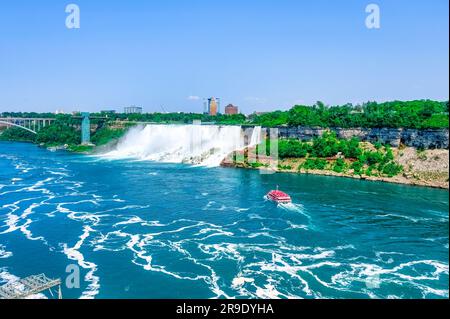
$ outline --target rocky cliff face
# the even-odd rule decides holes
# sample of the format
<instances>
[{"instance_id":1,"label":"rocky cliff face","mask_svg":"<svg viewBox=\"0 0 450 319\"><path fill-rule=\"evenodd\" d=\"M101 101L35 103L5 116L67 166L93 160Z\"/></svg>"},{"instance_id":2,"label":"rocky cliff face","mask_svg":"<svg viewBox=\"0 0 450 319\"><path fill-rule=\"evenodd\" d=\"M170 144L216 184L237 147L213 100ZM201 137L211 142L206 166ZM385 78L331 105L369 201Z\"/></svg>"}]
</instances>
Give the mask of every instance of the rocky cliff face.
<instances>
[{"instance_id":1,"label":"rocky cliff face","mask_svg":"<svg viewBox=\"0 0 450 319\"><path fill-rule=\"evenodd\" d=\"M335 132L339 138L349 139L355 136L361 140L373 143L378 142L385 144L389 144L394 147L397 147L401 144L411 147L429 149L445 149L449 148L449 129L430 129L426 130L385 128L353 128L349 129L337 128L330 128L330 130ZM304 141L308 141L323 134L328 129L305 127L278 127L280 138L296 138Z\"/></svg>"}]
</instances>

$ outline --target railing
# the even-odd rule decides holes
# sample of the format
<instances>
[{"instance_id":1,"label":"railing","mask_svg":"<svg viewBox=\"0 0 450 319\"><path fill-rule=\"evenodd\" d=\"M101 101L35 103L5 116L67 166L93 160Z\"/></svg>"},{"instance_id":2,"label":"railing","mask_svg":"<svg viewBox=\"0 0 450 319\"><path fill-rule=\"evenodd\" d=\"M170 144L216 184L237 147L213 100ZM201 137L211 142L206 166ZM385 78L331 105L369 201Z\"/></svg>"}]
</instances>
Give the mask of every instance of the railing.
<instances>
[{"instance_id":1,"label":"railing","mask_svg":"<svg viewBox=\"0 0 450 319\"><path fill-rule=\"evenodd\" d=\"M36 134L40 129L49 125L56 120L53 118L0 118L0 124L2 124L5 126L13 126L17 127L22 128L32 133Z\"/></svg>"},{"instance_id":2,"label":"railing","mask_svg":"<svg viewBox=\"0 0 450 319\"><path fill-rule=\"evenodd\" d=\"M24 299L47 290L53 295L51 291L52 288L58 286L58 299L62 299L61 288L61 279L52 279L48 278L43 274L31 276L11 282L0 287L0 299Z\"/></svg>"}]
</instances>

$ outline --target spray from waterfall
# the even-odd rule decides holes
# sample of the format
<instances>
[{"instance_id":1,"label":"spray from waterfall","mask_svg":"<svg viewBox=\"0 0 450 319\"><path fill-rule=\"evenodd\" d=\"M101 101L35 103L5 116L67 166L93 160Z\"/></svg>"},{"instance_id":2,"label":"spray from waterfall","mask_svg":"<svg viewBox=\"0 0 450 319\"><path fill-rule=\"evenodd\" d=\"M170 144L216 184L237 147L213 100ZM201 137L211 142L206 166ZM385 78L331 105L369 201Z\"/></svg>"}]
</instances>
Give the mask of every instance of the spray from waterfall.
<instances>
[{"instance_id":1,"label":"spray from waterfall","mask_svg":"<svg viewBox=\"0 0 450 319\"><path fill-rule=\"evenodd\" d=\"M212 167L219 166L223 159L228 155L234 151L241 150L249 146L254 146L260 143L261 139L261 127L244 130L239 126L194 125L152 125L138 126L131 128L127 134L119 141L115 149L102 155L104 157L114 159L123 159L132 158L142 160L155 161L173 163L182 163Z\"/></svg>"}]
</instances>

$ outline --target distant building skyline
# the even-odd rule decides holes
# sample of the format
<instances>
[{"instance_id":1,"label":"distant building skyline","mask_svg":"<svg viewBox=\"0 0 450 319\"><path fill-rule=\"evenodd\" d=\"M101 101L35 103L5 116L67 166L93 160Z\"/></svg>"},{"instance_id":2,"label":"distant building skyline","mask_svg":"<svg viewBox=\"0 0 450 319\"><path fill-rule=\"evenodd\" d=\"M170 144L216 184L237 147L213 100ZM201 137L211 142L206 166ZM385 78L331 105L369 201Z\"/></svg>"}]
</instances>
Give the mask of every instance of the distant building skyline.
<instances>
[{"instance_id":1,"label":"distant building skyline","mask_svg":"<svg viewBox=\"0 0 450 319\"><path fill-rule=\"evenodd\" d=\"M233 105L234 104L228 104L225 108L225 112L223 112L227 115L234 115L239 113L239 111L238 107Z\"/></svg>"},{"instance_id":2,"label":"distant building skyline","mask_svg":"<svg viewBox=\"0 0 450 319\"><path fill-rule=\"evenodd\" d=\"M211 116L216 116L219 114L220 110L220 98L212 97L207 99L207 113Z\"/></svg>"},{"instance_id":3,"label":"distant building skyline","mask_svg":"<svg viewBox=\"0 0 450 319\"><path fill-rule=\"evenodd\" d=\"M143 112L143 108L141 107L134 106L130 106L128 107L124 107L124 113L127 114L142 114Z\"/></svg>"}]
</instances>

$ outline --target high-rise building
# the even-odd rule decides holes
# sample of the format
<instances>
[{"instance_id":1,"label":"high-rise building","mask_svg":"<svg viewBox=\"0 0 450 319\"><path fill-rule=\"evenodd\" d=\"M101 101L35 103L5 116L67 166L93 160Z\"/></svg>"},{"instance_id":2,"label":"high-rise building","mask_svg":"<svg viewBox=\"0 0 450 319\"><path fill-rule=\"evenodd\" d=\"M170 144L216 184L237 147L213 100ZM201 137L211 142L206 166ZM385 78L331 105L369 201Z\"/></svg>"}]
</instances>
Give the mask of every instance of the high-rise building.
<instances>
[{"instance_id":1,"label":"high-rise building","mask_svg":"<svg viewBox=\"0 0 450 319\"><path fill-rule=\"evenodd\" d=\"M220 114L220 99L218 98L212 97L207 99L207 109L205 113L209 114L211 116L216 116L219 112Z\"/></svg>"},{"instance_id":2,"label":"high-rise building","mask_svg":"<svg viewBox=\"0 0 450 319\"><path fill-rule=\"evenodd\" d=\"M124 113L127 114L141 114L143 112L143 108L141 107L131 106L129 107L125 107L124 109Z\"/></svg>"},{"instance_id":3,"label":"high-rise building","mask_svg":"<svg viewBox=\"0 0 450 319\"><path fill-rule=\"evenodd\" d=\"M238 111L238 107L233 105L234 104L230 104L225 107L225 114L230 115L236 114L240 113Z\"/></svg>"}]
</instances>

